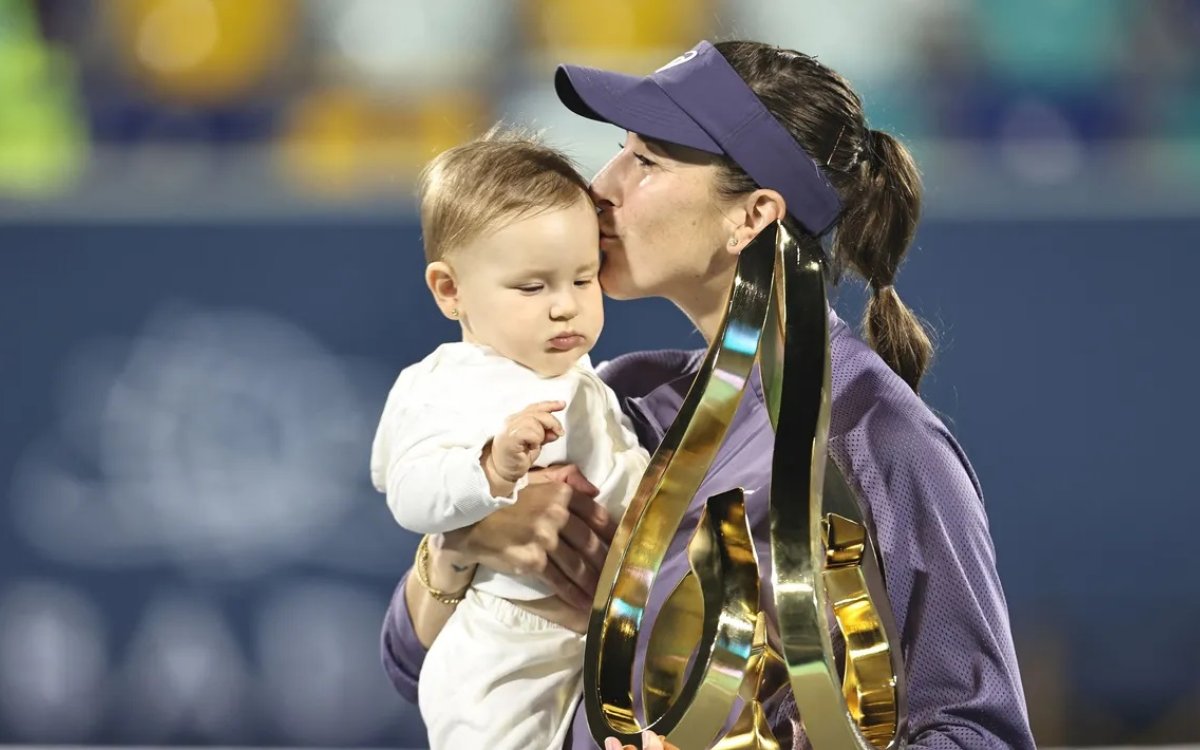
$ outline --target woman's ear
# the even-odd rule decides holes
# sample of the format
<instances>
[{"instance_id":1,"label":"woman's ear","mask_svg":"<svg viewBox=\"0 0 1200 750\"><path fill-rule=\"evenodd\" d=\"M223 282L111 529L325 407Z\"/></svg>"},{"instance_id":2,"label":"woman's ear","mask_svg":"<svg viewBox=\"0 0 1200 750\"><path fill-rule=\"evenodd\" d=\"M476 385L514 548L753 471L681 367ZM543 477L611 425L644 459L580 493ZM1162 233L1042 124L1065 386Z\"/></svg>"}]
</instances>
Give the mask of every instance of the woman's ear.
<instances>
[{"instance_id":1,"label":"woman's ear","mask_svg":"<svg viewBox=\"0 0 1200 750\"><path fill-rule=\"evenodd\" d=\"M740 226L735 227L727 249L732 253L739 254L757 234L774 222L782 220L786 215L786 204L780 193L770 189L757 189L746 195L741 204L743 221Z\"/></svg>"},{"instance_id":2,"label":"woman's ear","mask_svg":"<svg viewBox=\"0 0 1200 750\"><path fill-rule=\"evenodd\" d=\"M448 263L441 261L436 261L428 264L425 273L425 281L439 308L446 317L452 320L460 319L459 300L459 289L457 279L453 269Z\"/></svg>"}]
</instances>

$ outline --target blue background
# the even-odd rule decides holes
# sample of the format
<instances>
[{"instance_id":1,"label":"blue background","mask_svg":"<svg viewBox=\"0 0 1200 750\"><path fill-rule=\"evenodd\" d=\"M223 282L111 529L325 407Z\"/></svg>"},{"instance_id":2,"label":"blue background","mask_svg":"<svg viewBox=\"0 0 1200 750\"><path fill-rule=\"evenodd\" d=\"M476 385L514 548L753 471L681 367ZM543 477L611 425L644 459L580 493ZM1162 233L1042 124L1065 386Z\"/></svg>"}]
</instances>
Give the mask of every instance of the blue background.
<instances>
[{"instance_id":1,"label":"blue background","mask_svg":"<svg viewBox=\"0 0 1200 750\"><path fill-rule=\"evenodd\" d=\"M151 600L166 595L195 596L225 621L252 681L263 654L252 623L259 605L295 581L353 588L381 618L394 581L407 566L415 538L394 526L383 502L366 484L366 458L375 419L394 373L455 333L435 312L421 281L417 227L400 221L254 224L10 224L0 230L0 597L22 582L50 582L87 602L102 622L105 674L118 673ZM1200 220L1088 221L927 221L897 284L903 299L934 325L940 351L922 392L963 443L985 488L988 511L1034 716L1080 740L1154 736L1188 716L1200 690L1200 554L1194 541L1200 515L1193 479L1200 408L1193 389L1198 365L1194 287L1200 275ZM238 576L163 560L118 566L93 565L34 546L15 519L18 466L71 407L61 394L73 358L95 341L130 341L161 310L260 312L302 330L333 357L371 375L356 379L366 416L352 453L361 457L361 481L345 490L354 500L330 536L366 548L355 566L327 565L319 549ZM216 730L178 716L153 735L142 735L122 718L121 700L102 701L87 727L65 738L77 741L399 745L421 742L420 721L376 672L362 677L391 718L302 736L269 709L249 702L237 708L237 724ZM595 360L641 348L701 346L701 339L671 306L653 301L607 304L607 323ZM360 625L339 647L358 654L356 666L374 663L375 631ZM837 306L856 321L863 294L843 287ZM0 713L0 741L22 741L27 731ZM113 699L122 683L105 678L96 693Z\"/></svg>"}]
</instances>

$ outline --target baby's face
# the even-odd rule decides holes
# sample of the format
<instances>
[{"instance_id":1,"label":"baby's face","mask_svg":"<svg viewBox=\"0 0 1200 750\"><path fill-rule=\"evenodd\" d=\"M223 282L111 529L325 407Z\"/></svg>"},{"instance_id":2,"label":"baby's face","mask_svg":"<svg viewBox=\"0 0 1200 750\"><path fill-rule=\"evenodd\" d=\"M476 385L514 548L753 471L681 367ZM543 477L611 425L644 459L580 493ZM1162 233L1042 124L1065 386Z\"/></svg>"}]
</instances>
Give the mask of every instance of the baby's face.
<instances>
[{"instance_id":1,"label":"baby's face","mask_svg":"<svg viewBox=\"0 0 1200 750\"><path fill-rule=\"evenodd\" d=\"M453 263L458 283L458 306L466 340L482 344L544 376L561 375L593 347L603 325L602 293L597 277L599 267L598 228L595 210L591 201L582 198L571 207L544 212L516 222L481 237L455 255Z\"/></svg>"}]
</instances>

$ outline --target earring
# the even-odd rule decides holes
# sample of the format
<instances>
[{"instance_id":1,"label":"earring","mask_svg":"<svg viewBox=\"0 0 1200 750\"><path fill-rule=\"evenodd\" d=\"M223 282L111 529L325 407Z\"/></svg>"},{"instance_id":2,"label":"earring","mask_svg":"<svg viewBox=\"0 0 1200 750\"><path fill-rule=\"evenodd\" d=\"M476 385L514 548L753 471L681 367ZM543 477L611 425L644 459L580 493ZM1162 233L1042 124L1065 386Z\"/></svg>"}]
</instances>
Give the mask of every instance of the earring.
<instances>
[{"instance_id":1,"label":"earring","mask_svg":"<svg viewBox=\"0 0 1200 750\"><path fill-rule=\"evenodd\" d=\"M735 237L731 237L728 243L729 247L734 247L738 245L739 244L739 240Z\"/></svg>"},{"instance_id":2,"label":"earring","mask_svg":"<svg viewBox=\"0 0 1200 750\"><path fill-rule=\"evenodd\" d=\"M450 317L454 319L458 319L459 315L459 312L457 308L453 308L450 312Z\"/></svg>"}]
</instances>

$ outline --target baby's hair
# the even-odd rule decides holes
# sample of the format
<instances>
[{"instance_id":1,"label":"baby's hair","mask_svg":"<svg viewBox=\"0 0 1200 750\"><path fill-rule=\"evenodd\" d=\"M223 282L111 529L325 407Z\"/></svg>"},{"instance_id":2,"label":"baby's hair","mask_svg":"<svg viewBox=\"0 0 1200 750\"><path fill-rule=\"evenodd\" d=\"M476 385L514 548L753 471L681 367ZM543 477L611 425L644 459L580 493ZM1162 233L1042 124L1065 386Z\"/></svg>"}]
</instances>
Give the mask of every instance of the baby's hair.
<instances>
[{"instance_id":1,"label":"baby's hair","mask_svg":"<svg viewBox=\"0 0 1200 750\"><path fill-rule=\"evenodd\" d=\"M588 199L588 185L567 156L543 143L528 131L497 124L477 139L442 152L423 169L419 181L420 214L426 262L440 261L487 231L495 231L516 221L547 211L574 206L578 201Z\"/></svg>"}]
</instances>

